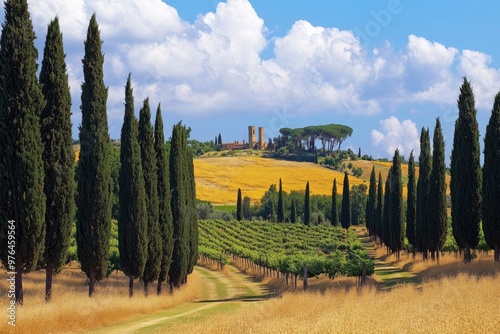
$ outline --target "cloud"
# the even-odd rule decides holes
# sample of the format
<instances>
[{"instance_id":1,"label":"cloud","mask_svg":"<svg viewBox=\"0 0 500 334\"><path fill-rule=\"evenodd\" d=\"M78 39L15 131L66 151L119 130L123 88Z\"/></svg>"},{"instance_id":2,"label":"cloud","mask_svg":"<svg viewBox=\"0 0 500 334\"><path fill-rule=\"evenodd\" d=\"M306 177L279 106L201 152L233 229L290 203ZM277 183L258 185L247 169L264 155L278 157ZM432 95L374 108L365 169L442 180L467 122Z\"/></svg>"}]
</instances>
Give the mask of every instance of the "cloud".
<instances>
[{"instance_id":1,"label":"cloud","mask_svg":"<svg viewBox=\"0 0 500 334\"><path fill-rule=\"evenodd\" d=\"M73 122L77 125L79 121L80 87L83 77L82 70L83 44L90 15L95 12L100 26L105 56L105 83L109 86L110 96L108 107L111 119L120 119L123 112L123 89L128 73L132 73L136 102L149 96L152 104L162 102L166 109L177 114L202 115L232 113L268 113L285 108L296 115L377 115L386 110L397 111L402 105L431 103L446 108L455 108L461 77L466 75L472 82L478 107L490 110L493 99L500 86L500 70L491 66L491 57L478 51L460 50L420 36L410 35L406 47L395 51L389 42L370 50L360 44L360 37L353 32L332 27L315 26L304 20L297 20L283 36L268 39L265 23L248 0L229 0L219 3L213 12L199 14L194 24L184 21L174 8L159 0L74 0L70 1L52 0L37 1L29 0L36 35L40 38L36 45L42 48L48 23L55 15L59 16L64 38L73 103ZM267 46L272 49L272 56L265 60L262 55ZM387 134L382 130L384 142Z\"/></svg>"},{"instance_id":2,"label":"cloud","mask_svg":"<svg viewBox=\"0 0 500 334\"><path fill-rule=\"evenodd\" d=\"M374 146L379 147L386 153L392 156L397 148L399 150L401 155L406 155L408 156L413 149L415 156L418 156L420 148L420 140L418 131L415 123L409 119L407 119L401 122L396 117L392 116L380 121L381 131L374 129L370 133Z\"/></svg>"}]
</instances>

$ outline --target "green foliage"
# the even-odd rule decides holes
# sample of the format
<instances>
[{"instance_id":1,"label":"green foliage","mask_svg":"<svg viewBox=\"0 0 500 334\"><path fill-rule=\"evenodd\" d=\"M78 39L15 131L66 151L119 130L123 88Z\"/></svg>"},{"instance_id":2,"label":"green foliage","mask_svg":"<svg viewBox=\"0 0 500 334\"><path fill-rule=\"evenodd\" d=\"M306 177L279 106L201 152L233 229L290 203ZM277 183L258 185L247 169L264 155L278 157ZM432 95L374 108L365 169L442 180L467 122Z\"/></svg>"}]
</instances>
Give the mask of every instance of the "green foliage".
<instances>
[{"instance_id":1,"label":"green foliage","mask_svg":"<svg viewBox=\"0 0 500 334\"><path fill-rule=\"evenodd\" d=\"M398 148L396 149L390 173L391 175L390 179L391 181L390 185L391 189L390 192L390 204L389 208L385 207L389 212L389 224L390 242L388 239L386 243L393 252L399 252L404 246L404 232L403 228L404 224L403 211L402 178L401 162Z\"/></svg>"},{"instance_id":2,"label":"green foliage","mask_svg":"<svg viewBox=\"0 0 500 334\"><path fill-rule=\"evenodd\" d=\"M310 225L311 223L311 216L310 197L310 193L309 182L307 182L306 187L304 201L304 224L306 225Z\"/></svg>"},{"instance_id":3,"label":"green foliage","mask_svg":"<svg viewBox=\"0 0 500 334\"><path fill-rule=\"evenodd\" d=\"M295 202L296 201L292 200L291 207L290 212L291 210L290 217L290 222L292 223L296 223L297 219L297 212Z\"/></svg>"},{"instance_id":4,"label":"green foliage","mask_svg":"<svg viewBox=\"0 0 500 334\"><path fill-rule=\"evenodd\" d=\"M376 226L375 228L376 234L378 237L382 239L383 231L383 220L384 214L383 216L384 209L383 211L384 200L383 202L384 196L383 188L382 175L380 171L379 173L378 183L377 190L377 200L375 216L376 216L375 222Z\"/></svg>"},{"instance_id":5,"label":"green foliage","mask_svg":"<svg viewBox=\"0 0 500 334\"><path fill-rule=\"evenodd\" d=\"M419 170L419 177L417 183L416 213L415 230L415 247L418 251L425 252L427 251L426 239L428 241L428 226L427 221L429 216L428 205L430 182L430 177L432 169L432 163L430 149L430 144L429 129L422 128L421 132L420 143Z\"/></svg>"},{"instance_id":6,"label":"green foliage","mask_svg":"<svg viewBox=\"0 0 500 334\"><path fill-rule=\"evenodd\" d=\"M165 145L163 123L160 103L157 108L154 129L154 147L156 156L157 166L158 192L159 214L159 224L162 246L161 252L162 256L158 281L157 293L161 294L161 284L166 281L172 256L174 240L173 239L173 222L171 206L170 176L168 155Z\"/></svg>"},{"instance_id":7,"label":"green foliage","mask_svg":"<svg viewBox=\"0 0 500 334\"><path fill-rule=\"evenodd\" d=\"M367 186L364 184L358 184L360 185L355 185L351 188L350 192L351 214L351 221L352 225L364 225L366 222L366 213L367 193L366 195L367 190Z\"/></svg>"},{"instance_id":8,"label":"green foliage","mask_svg":"<svg viewBox=\"0 0 500 334\"><path fill-rule=\"evenodd\" d=\"M428 210L429 214L428 221L429 231L427 247L432 252L436 252L440 251L444 244L446 237L447 210L446 199L446 175L445 152L444 141L439 118L437 118L433 138L433 156L432 169L430 179L430 187L428 203Z\"/></svg>"},{"instance_id":9,"label":"green foliage","mask_svg":"<svg viewBox=\"0 0 500 334\"><path fill-rule=\"evenodd\" d=\"M146 263L148 248L147 221L146 194L144 177L141 158L141 151L138 139L139 132L137 120L134 115L134 102L133 91L131 85L131 77L129 74L125 89L125 104L124 121L121 132L119 183L119 212L118 235L118 245L120 257L121 269L125 275L134 278L138 278L142 276Z\"/></svg>"},{"instance_id":10,"label":"green foliage","mask_svg":"<svg viewBox=\"0 0 500 334\"><path fill-rule=\"evenodd\" d=\"M345 172L344 179L343 191L342 202L341 215L340 219L341 223L341 226L346 229L351 225L351 201L350 194L349 181L347 172Z\"/></svg>"},{"instance_id":11,"label":"green foliage","mask_svg":"<svg viewBox=\"0 0 500 334\"><path fill-rule=\"evenodd\" d=\"M413 151L411 151L408 166L408 172L407 195L406 223L406 236L410 245L415 249L415 232L416 210L416 182L415 163L414 158Z\"/></svg>"},{"instance_id":12,"label":"green foliage","mask_svg":"<svg viewBox=\"0 0 500 334\"><path fill-rule=\"evenodd\" d=\"M482 213L484 236L486 241L495 251L494 257L496 262L500 261L500 193L500 176L499 178L500 163L500 92L496 96L489 122L487 126L485 136L483 176L482 189L482 196L483 200L482 207Z\"/></svg>"},{"instance_id":13,"label":"green foliage","mask_svg":"<svg viewBox=\"0 0 500 334\"><path fill-rule=\"evenodd\" d=\"M251 205L251 198L247 196L246 195L243 199L243 203L242 208L243 218L246 220L250 220L252 216Z\"/></svg>"},{"instance_id":14,"label":"green foliage","mask_svg":"<svg viewBox=\"0 0 500 334\"><path fill-rule=\"evenodd\" d=\"M339 222L338 208L337 199L337 186L336 179L334 179L333 184L332 190L331 207L331 222L332 226L338 227L340 223Z\"/></svg>"},{"instance_id":15,"label":"green foliage","mask_svg":"<svg viewBox=\"0 0 500 334\"><path fill-rule=\"evenodd\" d=\"M110 141L108 131L106 105L108 92L103 80L103 69L104 57L101 50L102 43L95 13L90 20L85 43L85 54L82 61L83 65L84 79L82 86L81 101L82 120L79 137L81 145L79 160L79 170L77 192L77 232L78 254L82 269L90 279L89 290L89 295L93 295L93 281L102 279L105 275L108 267L111 216L111 179L109 157Z\"/></svg>"},{"instance_id":16,"label":"green foliage","mask_svg":"<svg viewBox=\"0 0 500 334\"><path fill-rule=\"evenodd\" d=\"M242 189L238 188L237 201L236 219L239 221L243 220L243 210L242 195L241 190Z\"/></svg>"},{"instance_id":17,"label":"green foliage","mask_svg":"<svg viewBox=\"0 0 500 334\"><path fill-rule=\"evenodd\" d=\"M200 221L199 227L200 235L200 253L217 261L221 260L226 261L228 254L233 254L250 260L259 265L275 269L283 273L302 275L302 266L306 263L309 278L325 273L330 279L340 275L355 276L361 276L364 263L367 276L372 274L374 266L372 261L352 231L343 232L340 228L327 227L323 225L307 227L301 224L278 224L255 221L251 222L239 221L226 222L220 221Z\"/></svg>"},{"instance_id":18,"label":"green foliage","mask_svg":"<svg viewBox=\"0 0 500 334\"><path fill-rule=\"evenodd\" d=\"M463 84L460 89L460 93L458 101L459 116L455 124L455 129L453 146L451 158L451 180L450 184L452 208L452 219L454 236L460 248L465 250L465 260L470 262L470 249L476 247L478 243L479 225L481 214L481 172L479 160L479 137L478 124L476 118L475 102L473 92L469 82L464 78Z\"/></svg>"},{"instance_id":19,"label":"green foliage","mask_svg":"<svg viewBox=\"0 0 500 334\"><path fill-rule=\"evenodd\" d=\"M353 176L357 177L361 177L363 173L363 169L360 167L356 167L352 168L352 170Z\"/></svg>"},{"instance_id":20,"label":"green foliage","mask_svg":"<svg viewBox=\"0 0 500 334\"><path fill-rule=\"evenodd\" d=\"M110 146L109 153L109 157L111 177L111 194L112 214L112 218L118 220L119 218L119 200L120 184L119 180L120 160L120 148L112 142Z\"/></svg>"},{"instance_id":21,"label":"green foliage","mask_svg":"<svg viewBox=\"0 0 500 334\"><path fill-rule=\"evenodd\" d=\"M66 262L75 210L74 198L76 185L74 179L74 157L71 121L71 99L62 40L58 19L57 17L49 23L45 45L40 78L43 93L47 101L41 117L41 137L45 148L43 153L44 169L44 190L47 200L46 204L45 223L46 227L44 260L48 270L58 273Z\"/></svg>"},{"instance_id":22,"label":"green foliage","mask_svg":"<svg viewBox=\"0 0 500 334\"><path fill-rule=\"evenodd\" d=\"M280 177L279 185L278 202L277 217L277 221L281 223L285 222L285 213L283 196L282 181Z\"/></svg>"},{"instance_id":23,"label":"green foliage","mask_svg":"<svg viewBox=\"0 0 500 334\"><path fill-rule=\"evenodd\" d=\"M373 166L370 176L369 190L368 197L366 204L366 225L370 235L372 236L377 235L376 228L376 206L377 194L376 181L375 166Z\"/></svg>"},{"instance_id":24,"label":"green foliage","mask_svg":"<svg viewBox=\"0 0 500 334\"><path fill-rule=\"evenodd\" d=\"M140 111L139 126L139 132L138 137L141 154L145 190L146 194L147 239L148 246L147 249L147 258L142 277L144 284L146 295L149 283L158 279L162 258L162 245L159 222L158 181L158 168L154 146L154 131L151 122L151 114L148 97L146 98Z\"/></svg>"}]
</instances>

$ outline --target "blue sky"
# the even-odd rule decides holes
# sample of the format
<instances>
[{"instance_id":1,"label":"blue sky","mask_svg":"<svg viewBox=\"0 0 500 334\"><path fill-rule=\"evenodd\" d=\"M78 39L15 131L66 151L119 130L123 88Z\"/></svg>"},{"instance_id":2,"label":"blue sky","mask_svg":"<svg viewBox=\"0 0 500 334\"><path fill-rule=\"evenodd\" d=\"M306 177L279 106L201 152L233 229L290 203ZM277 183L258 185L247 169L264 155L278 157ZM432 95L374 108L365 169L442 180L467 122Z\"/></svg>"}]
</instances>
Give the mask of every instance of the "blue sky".
<instances>
[{"instance_id":1,"label":"blue sky","mask_svg":"<svg viewBox=\"0 0 500 334\"><path fill-rule=\"evenodd\" d=\"M354 129L353 136L343 145L377 157L391 157L396 147L407 157L412 149L418 154L420 129L424 126L433 130L436 117L440 117L445 135L447 156L450 155L454 125L457 114L456 102L463 75L468 77L474 89L480 132L483 137L495 95L500 89L500 46L497 42L500 26L495 20L500 4L495 1L482 1L479 5L463 0L430 2L414 0L366 1L338 1L228 0L224 2L185 0L162 1L158 0L30 0L29 4L41 55L48 22L57 14L61 20L73 100L73 126L75 139L80 121L80 85L83 79L81 64L86 27L92 13L96 12L102 35L105 58L105 83L109 86L108 113L111 138L119 138L123 117L124 86L129 71L132 75L137 111L145 98L149 96L153 110L161 101L167 137L173 123L181 121L192 128L192 137L203 141L213 139L220 131L224 141L244 140L248 124L266 127L266 137L275 136L279 128L331 123L347 124Z\"/></svg>"}]
</instances>

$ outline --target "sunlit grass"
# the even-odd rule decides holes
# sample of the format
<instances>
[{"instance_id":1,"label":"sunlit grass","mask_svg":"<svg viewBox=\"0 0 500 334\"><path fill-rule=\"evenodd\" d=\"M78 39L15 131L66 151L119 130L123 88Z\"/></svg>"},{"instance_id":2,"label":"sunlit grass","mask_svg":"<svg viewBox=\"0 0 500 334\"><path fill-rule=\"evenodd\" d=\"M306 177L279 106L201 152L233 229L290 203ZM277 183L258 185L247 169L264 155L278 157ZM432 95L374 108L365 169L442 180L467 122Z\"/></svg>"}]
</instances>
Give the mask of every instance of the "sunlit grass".
<instances>
[{"instance_id":1,"label":"sunlit grass","mask_svg":"<svg viewBox=\"0 0 500 334\"><path fill-rule=\"evenodd\" d=\"M209 201L215 204L232 204L236 203L238 187L242 189L242 195L250 197L254 202L259 200L272 184L279 184L279 179L282 179L284 191L289 192L293 190L304 190L307 182L310 182L311 195L331 195L333 180L337 178L337 190L341 195L343 184L344 174L315 164L303 162L296 162L251 156L238 157L217 157L199 158L194 160L196 184L197 198ZM349 182L351 187L364 181L349 175Z\"/></svg>"},{"instance_id":2,"label":"sunlit grass","mask_svg":"<svg viewBox=\"0 0 500 334\"><path fill-rule=\"evenodd\" d=\"M162 310L174 307L201 297L203 293L203 286L202 279L196 272L189 276L189 284L169 295L168 290L165 286L162 296L156 296L156 284L150 287L150 296L144 297L142 282L137 281L135 285L135 293L133 298L128 298L128 278L120 274L115 274L97 284L94 298L88 298L88 290L86 276L74 265L54 277L53 298L49 304L44 302L45 272L41 271L30 273L24 276L23 282L24 294L24 305L17 307L15 328L7 325L6 315L0 323L0 333L64 333L85 332L128 320ZM7 296L7 283L3 278L0 283L0 295ZM0 307L5 310L8 302L7 298L1 298Z\"/></svg>"}]
</instances>

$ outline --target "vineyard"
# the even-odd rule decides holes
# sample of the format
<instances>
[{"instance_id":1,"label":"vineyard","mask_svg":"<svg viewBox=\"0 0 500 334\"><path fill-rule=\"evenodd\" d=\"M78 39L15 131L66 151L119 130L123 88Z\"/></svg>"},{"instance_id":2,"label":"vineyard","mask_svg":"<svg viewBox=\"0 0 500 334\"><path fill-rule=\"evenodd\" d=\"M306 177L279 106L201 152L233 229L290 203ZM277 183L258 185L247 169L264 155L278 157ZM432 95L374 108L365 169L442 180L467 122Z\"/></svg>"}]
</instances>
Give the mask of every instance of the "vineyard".
<instances>
[{"instance_id":1,"label":"vineyard","mask_svg":"<svg viewBox=\"0 0 500 334\"><path fill-rule=\"evenodd\" d=\"M307 269L307 277L313 277L324 274L331 278L343 275L354 277L373 274L374 264L352 231L320 225L316 226L308 226L301 224L282 224L256 221L248 222L213 220L199 221L199 253L203 261L208 259L222 263L227 263L230 257L234 259L243 259L257 267L274 272L287 278L290 274L295 277L295 283L298 276L302 275L305 263Z\"/></svg>"}]
</instances>

